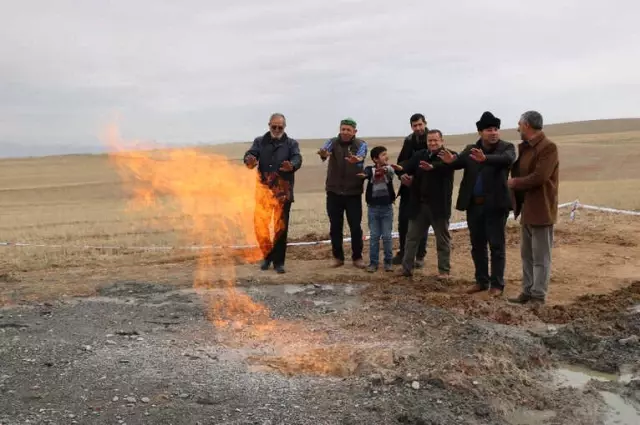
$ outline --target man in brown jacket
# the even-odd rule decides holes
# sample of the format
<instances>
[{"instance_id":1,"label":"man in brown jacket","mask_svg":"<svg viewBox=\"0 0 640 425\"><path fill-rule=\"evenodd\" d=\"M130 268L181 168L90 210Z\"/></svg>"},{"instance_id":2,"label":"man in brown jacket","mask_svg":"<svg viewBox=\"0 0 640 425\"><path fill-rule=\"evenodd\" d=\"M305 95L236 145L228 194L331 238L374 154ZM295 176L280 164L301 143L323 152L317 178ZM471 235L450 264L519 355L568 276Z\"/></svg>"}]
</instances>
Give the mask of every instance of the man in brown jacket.
<instances>
[{"instance_id":1,"label":"man in brown jacket","mask_svg":"<svg viewBox=\"0 0 640 425\"><path fill-rule=\"evenodd\" d=\"M512 177L508 181L508 185L513 191L515 200L514 213L516 218L521 214L521 253L523 272L522 293L517 297L508 301L522 304L529 303L536 305L544 304L551 272L551 254L553 242L553 232L557 217L559 174L559 159L557 145L547 138L543 131L543 119L541 114L535 111L527 111L521 117L517 126L522 140L518 147L519 157L512 169Z\"/></svg>"}]
</instances>

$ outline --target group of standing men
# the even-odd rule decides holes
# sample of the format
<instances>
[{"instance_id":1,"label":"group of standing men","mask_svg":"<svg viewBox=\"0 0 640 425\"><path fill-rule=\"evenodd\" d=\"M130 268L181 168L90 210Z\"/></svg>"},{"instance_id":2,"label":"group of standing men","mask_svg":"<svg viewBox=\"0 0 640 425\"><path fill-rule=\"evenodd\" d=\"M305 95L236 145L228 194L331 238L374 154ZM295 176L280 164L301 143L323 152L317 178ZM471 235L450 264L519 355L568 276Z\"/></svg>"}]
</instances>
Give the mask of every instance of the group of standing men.
<instances>
[{"instance_id":1,"label":"group of standing men","mask_svg":"<svg viewBox=\"0 0 640 425\"><path fill-rule=\"evenodd\" d=\"M344 266L343 229L345 215L351 234L351 259L355 267L374 272L378 269L379 241L383 241L385 271L392 271L392 264L401 265L403 276L412 276L414 269L424 267L428 229L433 228L436 241L438 277L446 279L450 272L451 239L449 231L455 170L464 170L455 209L466 212L471 244L471 254L475 269L475 283L466 293L488 291L493 297L503 294L506 253L506 222L511 210L521 223L522 292L510 302L539 304L545 302L550 275L554 225L557 219L559 158L556 145L545 136L541 113L527 110L520 118L517 126L522 140L518 147L500 138L501 119L486 111L476 123L479 139L458 153L445 148L442 131L428 128L424 114L415 114L410 117L412 133L406 137L396 164L389 164L386 148L380 145L371 149L372 166L364 167L368 149L367 142L357 137L357 124L351 117L341 121L338 136L327 140L317 152L321 160L328 163L325 189L334 267ZM258 241L264 255L261 270L268 270L272 264L278 273L285 273L284 266L290 208L293 201L294 174L303 165L298 142L285 134L286 120L282 114L272 114L269 123L269 131L256 139L243 158L249 168L259 167L258 194L275 194L276 202L264 203L264 195L258 195L255 224ZM370 233L370 259L368 268L363 261L362 194L367 202ZM399 196L398 230L401 250L393 257L391 249L391 231L393 219L393 204ZM275 234L272 242L268 229L274 214ZM395 175L402 180L397 195L393 183ZM364 181L368 182L365 192Z\"/></svg>"}]
</instances>

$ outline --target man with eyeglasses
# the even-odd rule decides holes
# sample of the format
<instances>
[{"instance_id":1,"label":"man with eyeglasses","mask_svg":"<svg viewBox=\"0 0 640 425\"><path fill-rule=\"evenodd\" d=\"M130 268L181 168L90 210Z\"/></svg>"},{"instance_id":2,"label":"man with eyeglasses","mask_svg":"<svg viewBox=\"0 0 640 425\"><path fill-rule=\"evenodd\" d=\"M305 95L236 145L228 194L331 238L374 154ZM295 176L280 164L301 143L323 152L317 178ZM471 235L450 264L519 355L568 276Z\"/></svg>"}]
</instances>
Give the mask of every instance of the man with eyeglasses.
<instances>
[{"instance_id":1,"label":"man with eyeglasses","mask_svg":"<svg viewBox=\"0 0 640 425\"><path fill-rule=\"evenodd\" d=\"M291 205L294 200L293 190L295 173L303 164L298 142L287 135L285 131L286 125L286 117L280 113L273 113L269 120L269 131L255 139L251 147L244 155L244 163L250 170L258 166L258 183L256 187L256 207L254 215L254 221L256 237L263 256L261 268L264 272L273 264L275 271L280 274L285 273L284 267ZM272 241L270 231L270 224L274 220L274 236Z\"/></svg>"},{"instance_id":2,"label":"man with eyeglasses","mask_svg":"<svg viewBox=\"0 0 640 425\"><path fill-rule=\"evenodd\" d=\"M350 118L345 118L340 123L339 135L326 141L322 148L317 152L323 162L328 160L328 167L326 181L326 207L330 222L330 235L334 260L333 267L339 267L344 265L343 235L344 217L346 215L351 237L352 255L353 266L363 270L365 266L362 256L363 246L363 234L361 225L362 217L362 199L364 180L358 175L364 171L364 161L367 154L367 146L366 142L356 137L357 129L356 121Z\"/></svg>"}]
</instances>

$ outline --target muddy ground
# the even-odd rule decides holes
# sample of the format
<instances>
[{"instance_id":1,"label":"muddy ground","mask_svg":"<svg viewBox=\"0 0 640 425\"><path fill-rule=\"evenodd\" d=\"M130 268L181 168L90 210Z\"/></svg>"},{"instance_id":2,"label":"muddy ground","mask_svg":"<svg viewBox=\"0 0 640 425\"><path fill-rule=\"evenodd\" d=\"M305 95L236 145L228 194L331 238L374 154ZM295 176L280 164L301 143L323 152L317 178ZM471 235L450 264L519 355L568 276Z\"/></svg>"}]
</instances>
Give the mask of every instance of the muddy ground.
<instances>
[{"instance_id":1,"label":"muddy ground","mask_svg":"<svg viewBox=\"0 0 640 425\"><path fill-rule=\"evenodd\" d=\"M431 306L410 295L422 288L412 283L384 287L372 285L240 285L238 290L269 307L274 322L222 330L211 324L209 297L222 298L225 290L197 291L141 282L121 282L101 288L99 296L3 309L0 313L0 395L0 424L32 423L149 424L394 424L505 424L509 423L596 424L607 407L596 390L563 388L555 384L548 373L559 362L579 363L614 373L624 368L637 375L639 365L640 311L604 309L586 320L566 313L567 323L562 323L554 309L534 312L518 306L504 307L532 316L555 319L556 325L508 326ZM640 301L640 281L599 301L589 297L576 301L575 308L602 304L631 307ZM638 381L609 384L611 390L640 403Z\"/></svg>"},{"instance_id":2,"label":"muddy ground","mask_svg":"<svg viewBox=\"0 0 640 425\"><path fill-rule=\"evenodd\" d=\"M38 299L17 297L0 309L0 424L554 424L637 424L640 394L640 281L629 277L639 276L638 232L629 232L630 223L611 219L590 227L560 226L557 232L551 302L537 310L486 297L465 295L463 291L470 282L464 232L454 235L454 278L445 284L432 277L433 255L425 271L411 280L382 272L371 275L350 268L326 270L327 246L291 250L287 275L256 271L256 265L238 265L236 293L217 287L192 289L193 263L148 265L144 268L91 270L92 276L58 270L54 279L65 279L65 294L77 279L101 283L84 295L52 296L54 288ZM2 283L6 294L35 293L54 276L25 273ZM249 312L250 321L225 326L217 321L221 299L226 312ZM517 294L517 269L510 264L508 293ZM515 255L517 235L510 229L508 259Z\"/></svg>"}]
</instances>

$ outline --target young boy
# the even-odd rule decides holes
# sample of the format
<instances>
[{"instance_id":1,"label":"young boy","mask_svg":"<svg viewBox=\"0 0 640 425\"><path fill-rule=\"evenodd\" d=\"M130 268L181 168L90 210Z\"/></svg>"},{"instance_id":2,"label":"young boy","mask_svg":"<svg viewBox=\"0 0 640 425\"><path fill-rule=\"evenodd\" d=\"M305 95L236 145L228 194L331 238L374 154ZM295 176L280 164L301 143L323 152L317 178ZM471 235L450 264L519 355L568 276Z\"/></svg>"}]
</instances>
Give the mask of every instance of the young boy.
<instances>
[{"instance_id":1,"label":"young boy","mask_svg":"<svg viewBox=\"0 0 640 425\"><path fill-rule=\"evenodd\" d=\"M372 273L377 271L379 263L379 246L380 237L383 241L384 259L384 271L392 271L392 259L393 255L392 246L393 204L396 197L393 185L394 170L401 168L396 165L389 165L387 149L381 145L372 149L370 154L375 166L367 166L359 176L368 180L365 196L368 207L368 221L370 233L370 263L366 271Z\"/></svg>"}]
</instances>

